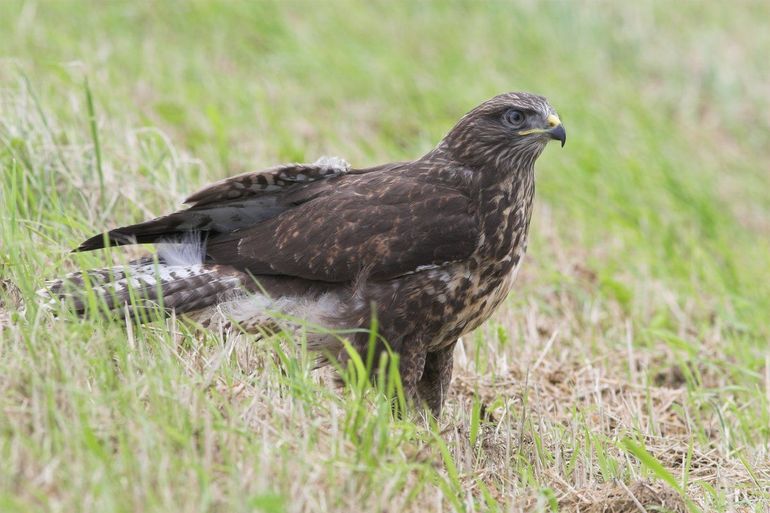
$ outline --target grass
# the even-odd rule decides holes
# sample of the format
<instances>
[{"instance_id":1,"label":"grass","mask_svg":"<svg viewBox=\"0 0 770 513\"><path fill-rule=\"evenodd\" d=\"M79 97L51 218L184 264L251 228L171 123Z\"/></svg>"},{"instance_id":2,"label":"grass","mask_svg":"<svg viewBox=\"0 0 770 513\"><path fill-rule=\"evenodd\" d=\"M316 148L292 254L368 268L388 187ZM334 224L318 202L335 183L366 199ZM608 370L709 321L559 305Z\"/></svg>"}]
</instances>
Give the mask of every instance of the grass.
<instances>
[{"instance_id":1,"label":"grass","mask_svg":"<svg viewBox=\"0 0 770 513\"><path fill-rule=\"evenodd\" d=\"M767 313L770 309L770 188L769 119L767 3L682 3L378 2L276 3L8 2L0 7L0 274L0 511L630 511L766 511L770 504L770 357ZM418 417L394 420L384 396L352 377L340 392L310 370L310 359L288 341L202 334L172 320L136 327L100 320L52 319L35 305L34 290L48 277L125 258L123 253L72 255L67 251L94 231L164 213L204 183L236 172L328 154L343 156L357 166L416 157L432 147L460 115L487 97L506 90L532 90L548 96L567 125L569 144L548 149L538 164L538 192L529 253L514 292L495 317L460 343L447 410L437 424Z\"/></svg>"}]
</instances>

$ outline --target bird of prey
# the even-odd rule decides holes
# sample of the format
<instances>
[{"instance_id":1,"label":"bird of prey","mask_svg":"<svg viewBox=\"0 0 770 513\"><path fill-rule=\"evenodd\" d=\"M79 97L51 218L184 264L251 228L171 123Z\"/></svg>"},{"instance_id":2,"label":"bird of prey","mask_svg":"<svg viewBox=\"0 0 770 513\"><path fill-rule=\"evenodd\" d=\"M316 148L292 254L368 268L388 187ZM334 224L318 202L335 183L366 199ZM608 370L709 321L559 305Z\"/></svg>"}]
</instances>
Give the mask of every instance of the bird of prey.
<instances>
[{"instance_id":1,"label":"bird of prey","mask_svg":"<svg viewBox=\"0 0 770 513\"><path fill-rule=\"evenodd\" d=\"M157 258L136 261L127 266L79 272L49 283L45 294L54 301L67 300L80 315L88 311L86 288L101 299L102 308L135 313L148 301L206 324L219 320L251 332L282 324L279 318L300 318L323 328L308 337L308 347L329 354L344 355L340 338L330 333L336 330L360 330L349 338L353 347L365 354L369 337L365 331L376 317L381 350L388 349L399 355L399 368L405 394L413 404L427 406L436 416L440 413L451 379L453 350L458 338L484 323L510 291L526 247L534 194L534 163L550 140L566 141L565 127L544 97L526 93L506 93L494 97L468 112L431 151L416 160L356 169L339 158L323 158L312 164L290 164L231 177L210 185L186 199L187 208L143 223L117 228L84 241L75 251L89 251L111 246L151 243L162 245Z\"/></svg>"}]
</instances>

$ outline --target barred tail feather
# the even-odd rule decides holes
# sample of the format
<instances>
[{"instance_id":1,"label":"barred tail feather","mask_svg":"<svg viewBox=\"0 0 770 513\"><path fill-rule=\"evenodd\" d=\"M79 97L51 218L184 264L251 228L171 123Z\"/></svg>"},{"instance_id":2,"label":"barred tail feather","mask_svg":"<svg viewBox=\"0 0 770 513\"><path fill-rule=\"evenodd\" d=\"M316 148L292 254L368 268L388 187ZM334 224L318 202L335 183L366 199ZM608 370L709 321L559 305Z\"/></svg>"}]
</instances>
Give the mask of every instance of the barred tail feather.
<instances>
[{"instance_id":1,"label":"barred tail feather","mask_svg":"<svg viewBox=\"0 0 770 513\"><path fill-rule=\"evenodd\" d=\"M73 273L61 279L51 281L37 293L50 308L68 302L77 315L85 315L89 308L91 294L96 298L98 310L105 311L123 310L126 305L133 316L140 311L160 307L166 310L174 309L180 314L211 306L233 291L242 286L244 274L228 266L200 264L171 265L144 260L122 267L105 268Z\"/></svg>"},{"instance_id":2,"label":"barred tail feather","mask_svg":"<svg viewBox=\"0 0 770 513\"><path fill-rule=\"evenodd\" d=\"M173 310L204 326L228 330L236 325L247 332L258 333L282 330L305 332L308 349L337 351L341 347L338 338L329 332L337 326L335 320L343 308L340 291L328 291L324 286L316 289L311 285L305 285L293 290L291 285L273 281L271 290L264 289L248 274L228 265L203 263L205 254L202 236L197 232L191 232L180 237L160 240L158 245L158 260L148 257L120 266L76 272L49 282L37 292L45 307L55 310L67 305L77 315L96 314L121 315L125 312L140 323L155 319L150 313L161 309L166 312Z\"/></svg>"}]
</instances>

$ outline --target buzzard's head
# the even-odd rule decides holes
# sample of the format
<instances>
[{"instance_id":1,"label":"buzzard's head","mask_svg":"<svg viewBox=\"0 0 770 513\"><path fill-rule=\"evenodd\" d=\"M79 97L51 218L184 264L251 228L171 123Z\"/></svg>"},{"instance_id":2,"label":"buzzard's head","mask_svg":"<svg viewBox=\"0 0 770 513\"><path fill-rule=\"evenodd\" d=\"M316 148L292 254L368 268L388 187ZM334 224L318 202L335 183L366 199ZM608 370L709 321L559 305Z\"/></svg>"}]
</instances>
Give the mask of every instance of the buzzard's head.
<instances>
[{"instance_id":1,"label":"buzzard's head","mask_svg":"<svg viewBox=\"0 0 770 513\"><path fill-rule=\"evenodd\" d=\"M544 97L526 93L505 93L488 100L465 115L443 140L440 147L465 164L478 168L492 167L501 171L531 168L535 160L550 140L559 140L563 146L566 140L566 132L557 114Z\"/></svg>"}]
</instances>

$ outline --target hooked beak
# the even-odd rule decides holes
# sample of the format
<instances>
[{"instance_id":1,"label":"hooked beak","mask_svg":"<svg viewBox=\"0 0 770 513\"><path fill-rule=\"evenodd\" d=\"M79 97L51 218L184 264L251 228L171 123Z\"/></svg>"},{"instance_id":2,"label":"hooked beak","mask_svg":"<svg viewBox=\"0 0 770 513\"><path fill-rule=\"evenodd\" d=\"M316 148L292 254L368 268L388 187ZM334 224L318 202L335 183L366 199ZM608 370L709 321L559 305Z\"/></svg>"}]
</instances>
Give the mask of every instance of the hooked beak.
<instances>
[{"instance_id":1,"label":"hooked beak","mask_svg":"<svg viewBox=\"0 0 770 513\"><path fill-rule=\"evenodd\" d=\"M548 116L547 120L550 128L546 130L552 139L557 140L561 142L561 146L563 147L566 141L566 132L564 127L559 118L555 115L552 114Z\"/></svg>"},{"instance_id":2,"label":"hooked beak","mask_svg":"<svg viewBox=\"0 0 770 513\"><path fill-rule=\"evenodd\" d=\"M517 135L544 134L548 134L551 139L560 140L562 148L566 141L566 131L559 118L554 114L550 114L547 118L548 128L535 128L519 131Z\"/></svg>"}]
</instances>

